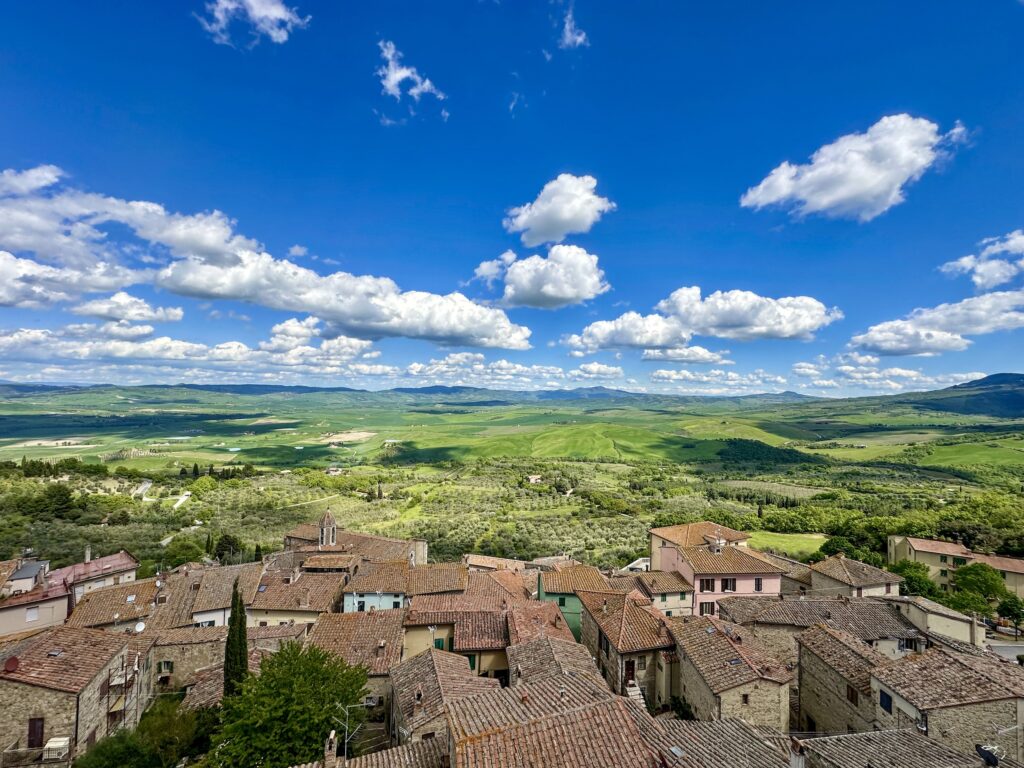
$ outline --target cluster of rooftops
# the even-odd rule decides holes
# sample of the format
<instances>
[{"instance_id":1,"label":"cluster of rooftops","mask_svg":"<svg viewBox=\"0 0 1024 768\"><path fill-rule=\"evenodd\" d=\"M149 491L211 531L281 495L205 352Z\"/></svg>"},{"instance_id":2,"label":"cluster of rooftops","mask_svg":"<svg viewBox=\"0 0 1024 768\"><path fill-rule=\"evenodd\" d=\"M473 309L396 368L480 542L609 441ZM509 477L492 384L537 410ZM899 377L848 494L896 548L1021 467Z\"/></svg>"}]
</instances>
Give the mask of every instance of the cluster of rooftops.
<instances>
[{"instance_id":1,"label":"cluster of rooftops","mask_svg":"<svg viewBox=\"0 0 1024 768\"><path fill-rule=\"evenodd\" d=\"M898 596L899 576L839 556L808 566L751 550L743 533L707 522L651 530L651 562L658 570L607 574L562 555L530 561L466 554L459 563L429 563L425 543L340 530L329 512L316 524L300 526L285 536L285 549L258 562L233 565L190 563L155 577L102 587L79 595L64 625L0 640L0 687L8 683L41 687L78 695L118 656L130 667L170 646L223 643L235 583L246 607L253 673L277 641L294 640L322 648L368 670L373 706L382 707L392 748L346 761L337 734L325 735L323 759L299 768L393 768L591 766L795 768L964 768L982 765L977 756L957 751L913 728L875 729L862 733L785 735L777 715L726 713L725 697L736 691L777 689L787 711L801 646L825 660L866 696L878 680L921 709L1016 698L1024 709L1024 673L964 638L947 636L911 619L908 606L954 621L974 621L926 600ZM719 702L718 718L680 721L672 714L681 660L692 674L685 698L700 690ZM185 707L217 706L222 694L222 670L216 663L188 670ZM70 596L89 568L69 567L60 578ZM9 569L2 582L16 578L21 566Z\"/></svg>"}]
</instances>

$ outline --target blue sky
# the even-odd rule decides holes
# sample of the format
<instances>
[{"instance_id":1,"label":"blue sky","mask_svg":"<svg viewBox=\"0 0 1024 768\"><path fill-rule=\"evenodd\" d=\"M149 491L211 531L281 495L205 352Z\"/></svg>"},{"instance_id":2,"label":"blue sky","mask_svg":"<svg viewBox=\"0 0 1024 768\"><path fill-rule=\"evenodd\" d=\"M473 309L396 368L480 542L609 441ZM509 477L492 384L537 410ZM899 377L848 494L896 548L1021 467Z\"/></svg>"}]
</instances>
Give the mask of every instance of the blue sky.
<instances>
[{"instance_id":1,"label":"blue sky","mask_svg":"<svg viewBox=\"0 0 1024 768\"><path fill-rule=\"evenodd\" d=\"M9 4L0 35L0 379L93 382L256 381L382 387L439 383L520 388L604 385L651 391L721 394L791 389L824 396L931 388L1021 366L1024 319L1024 84L1019 76L1024 7L1021 2L697 3L516 2L376 3L187 0L177 3Z\"/></svg>"}]
</instances>

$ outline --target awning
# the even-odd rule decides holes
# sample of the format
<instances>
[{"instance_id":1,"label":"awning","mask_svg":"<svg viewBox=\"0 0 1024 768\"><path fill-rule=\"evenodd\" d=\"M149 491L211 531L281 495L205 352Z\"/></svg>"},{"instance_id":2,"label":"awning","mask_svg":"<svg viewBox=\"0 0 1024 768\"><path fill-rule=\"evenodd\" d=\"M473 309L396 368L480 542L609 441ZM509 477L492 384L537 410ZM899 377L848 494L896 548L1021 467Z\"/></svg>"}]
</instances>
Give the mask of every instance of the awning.
<instances>
[{"instance_id":1,"label":"awning","mask_svg":"<svg viewBox=\"0 0 1024 768\"><path fill-rule=\"evenodd\" d=\"M111 705L108 710L109 714L110 713L120 712L124 710L125 706L125 696L122 694L117 697Z\"/></svg>"}]
</instances>

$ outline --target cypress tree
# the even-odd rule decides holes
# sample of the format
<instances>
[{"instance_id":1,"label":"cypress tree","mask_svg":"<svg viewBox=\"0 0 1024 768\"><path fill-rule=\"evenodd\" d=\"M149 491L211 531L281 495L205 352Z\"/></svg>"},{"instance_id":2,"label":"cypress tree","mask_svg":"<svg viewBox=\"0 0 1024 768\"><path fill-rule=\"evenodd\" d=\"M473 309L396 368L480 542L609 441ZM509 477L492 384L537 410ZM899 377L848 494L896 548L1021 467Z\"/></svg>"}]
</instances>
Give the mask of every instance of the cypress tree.
<instances>
[{"instance_id":1,"label":"cypress tree","mask_svg":"<svg viewBox=\"0 0 1024 768\"><path fill-rule=\"evenodd\" d=\"M246 625L245 607L238 589L238 579L233 583L232 600L232 608L228 626L228 633L225 646L224 669L224 696L228 697L236 694L240 691L242 684L248 673Z\"/></svg>"},{"instance_id":2,"label":"cypress tree","mask_svg":"<svg viewBox=\"0 0 1024 768\"><path fill-rule=\"evenodd\" d=\"M254 561L258 562L262 561L262 555L263 557L261 545L258 542L255 546Z\"/></svg>"},{"instance_id":3,"label":"cypress tree","mask_svg":"<svg viewBox=\"0 0 1024 768\"><path fill-rule=\"evenodd\" d=\"M199 468L197 463L194 463L192 470L192 474L193 478L198 478L199 476Z\"/></svg>"}]
</instances>

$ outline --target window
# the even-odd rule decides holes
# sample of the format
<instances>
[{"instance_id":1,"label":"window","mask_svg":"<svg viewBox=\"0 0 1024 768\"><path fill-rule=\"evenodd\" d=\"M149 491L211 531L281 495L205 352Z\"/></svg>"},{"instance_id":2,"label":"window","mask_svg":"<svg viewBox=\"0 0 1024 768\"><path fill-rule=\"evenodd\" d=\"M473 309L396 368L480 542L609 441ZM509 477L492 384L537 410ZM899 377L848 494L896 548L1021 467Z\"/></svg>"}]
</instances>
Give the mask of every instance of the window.
<instances>
[{"instance_id":1,"label":"window","mask_svg":"<svg viewBox=\"0 0 1024 768\"><path fill-rule=\"evenodd\" d=\"M883 710L890 714L892 713L892 696L887 692L882 689L879 693L879 704Z\"/></svg>"},{"instance_id":2,"label":"window","mask_svg":"<svg viewBox=\"0 0 1024 768\"><path fill-rule=\"evenodd\" d=\"M714 615L715 611L715 602L700 602L699 613L701 616L710 615Z\"/></svg>"},{"instance_id":3,"label":"window","mask_svg":"<svg viewBox=\"0 0 1024 768\"><path fill-rule=\"evenodd\" d=\"M670 610L665 611L665 613L666 617L671 617L672 615L672 611Z\"/></svg>"},{"instance_id":4,"label":"window","mask_svg":"<svg viewBox=\"0 0 1024 768\"><path fill-rule=\"evenodd\" d=\"M430 740L435 738L435 732L429 732L422 735L421 739L425 741L426 740Z\"/></svg>"},{"instance_id":5,"label":"window","mask_svg":"<svg viewBox=\"0 0 1024 768\"><path fill-rule=\"evenodd\" d=\"M892 585L891 583L887 583L885 587L885 593L887 594L891 594L892 592Z\"/></svg>"},{"instance_id":6,"label":"window","mask_svg":"<svg viewBox=\"0 0 1024 768\"><path fill-rule=\"evenodd\" d=\"M174 672L174 662L171 660L162 660L158 662L158 673L165 673L169 674Z\"/></svg>"},{"instance_id":7,"label":"window","mask_svg":"<svg viewBox=\"0 0 1024 768\"><path fill-rule=\"evenodd\" d=\"M602 653L606 655L609 653L609 643L607 637L602 631L599 636L599 647Z\"/></svg>"},{"instance_id":8,"label":"window","mask_svg":"<svg viewBox=\"0 0 1024 768\"><path fill-rule=\"evenodd\" d=\"M397 609L400 608L400 602L396 600L394 600L392 605L393 609Z\"/></svg>"},{"instance_id":9,"label":"window","mask_svg":"<svg viewBox=\"0 0 1024 768\"><path fill-rule=\"evenodd\" d=\"M759 593L763 591L763 579L760 577L755 577L754 582L754 591Z\"/></svg>"},{"instance_id":10,"label":"window","mask_svg":"<svg viewBox=\"0 0 1024 768\"><path fill-rule=\"evenodd\" d=\"M34 606L26 608L26 614L25 618L26 622L32 622L38 620L38 606Z\"/></svg>"},{"instance_id":11,"label":"window","mask_svg":"<svg viewBox=\"0 0 1024 768\"><path fill-rule=\"evenodd\" d=\"M476 657L473 653L468 656L470 670L476 670Z\"/></svg>"},{"instance_id":12,"label":"window","mask_svg":"<svg viewBox=\"0 0 1024 768\"><path fill-rule=\"evenodd\" d=\"M664 603L665 602L667 602L667 594L663 593L662 593L660 597L660 601ZM1005 573L1004 576L1005 578Z\"/></svg>"},{"instance_id":13,"label":"window","mask_svg":"<svg viewBox=\"0 0 1024 768\"><path fill-rule=\"evenodd\" d=\"M646 664L647 658L642 656L643 657L638 658L637 663L637 669L642 671L646 669Z\"/></svg>"},{"instance_id":14,"label":"window","mask_svg":"<svg viewBox=\"0 0 1024 768\"><path fill-rule=\"evenodd\" d=\"M679 595L679 600L681 601L685 601L686 597L686 593L684 592L680 592Z\"/></svg>"},{"instance_id":15,"label":"window","mask_svg":"<svg viewBox=\"0 0 1024 768\"><path fill-rule=\"evenodd\" d=\"M701 578L699 581L699 588L701 592L715 592L715 580L712 578Z\"/></svg>"},{"instance_id":16,"label":"window","mask_svg":"<svg viewBox=\"0 0 1024 768\"><path fill-rule=\"evenodd\" d=\"M940 563L944 563L942 564L948 563L948 557L945 555L940 555Z\"/></svg>"},{"instance_id":17,"label":"window","mask_svg":"<svg viewBox=\"0 0 1024 768\"><path fill-rule=\"evenodd\" d=\"M940 576L943 577L948 577L948 570L946 569L940 569Z\"/></svg>"},{"instance_id":18,"label":"window","mask_svg":"<svg viewBox=\"0 0 1024 768\"><path fill-rule=\"evenodd\" d=\"M966 559L961 557L953 557L953 566L962 566L966 564Z\"/></svg>"},{"instance_id":19,"label":"window","mask_svg":"<svg viewBox=\"0 0 1024 768\"><path fill-rule=\"evenodd\" d=\"M268 622L266 621L260 621L259 624L260 627L264 627L268 626Z\"/></svg>"},{"instance_id":20,"label":"window","mask_svg":"<svg viewBox=\"0 0 1024 768\"><path fill-rule=\"evenodd\" d=\"M723 578L721 581L721 590L724 592L736 592L736 578Z\"/></svg>"},{"instance_id":21,"label":"window","mask_svg":"<svg viewBox=\"0 0 1024 768\"><path fill-rule=\"evenodd\" d=\"M444 650L444 638L434 639L433 645L435 649Z\"/></svg>"},{"instance_id":22,"label":"window","mask_svg":"<svg viewBox=\"0 0 1024 768\"><path fill-rule=\"evenodd\" d=\"M558 603L559 607L565 607L566 603L566 599L564 596L560 596L559 598L558 596Z\"/></svg>"},{"instance_id":23,"label":"window","mask_svg":"<svg viewBox=\"0 0 1024 768\"><path fill-rule=\"evenodd\" d=\"M357 604L357 612L364 612L365 610L365 601L363 600L359 600Z\"/></svg>"},{"instance_id":24,"label":"window","mask_svg":"<svg viewBox=\"0 0 1024 768\"><path fill-rule=\"evenodd\" d=\"M813 717L807 716L807 731L811 733L816 733L817 729L816 722Z\"/></svg>"},{"instance_id":25,"label":"window","mask_svg":"<svg viewBox=\"0 0 1024 768\"><path fill-rule=\"evenodd\" d=\"M742 694L741 699L742 704L745 705L749 705L749 694Z\"/></svg>"},{"instance_id":26,"label":"window","mask_svg":"<svg viewBox=\"0 0 1024 768\"><path fill-rule=\"evenodd\" d=\"M852 686L848 684L846 687L846 697L849 702L856 706L859 702L859 694L857 690Z\"/></svg>"}]
</instances>

